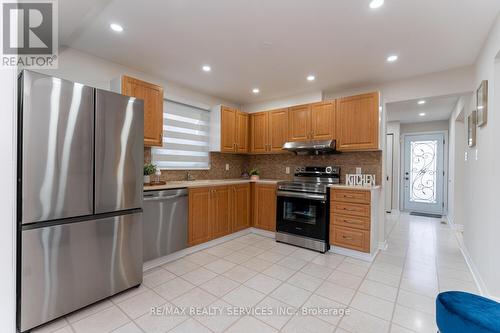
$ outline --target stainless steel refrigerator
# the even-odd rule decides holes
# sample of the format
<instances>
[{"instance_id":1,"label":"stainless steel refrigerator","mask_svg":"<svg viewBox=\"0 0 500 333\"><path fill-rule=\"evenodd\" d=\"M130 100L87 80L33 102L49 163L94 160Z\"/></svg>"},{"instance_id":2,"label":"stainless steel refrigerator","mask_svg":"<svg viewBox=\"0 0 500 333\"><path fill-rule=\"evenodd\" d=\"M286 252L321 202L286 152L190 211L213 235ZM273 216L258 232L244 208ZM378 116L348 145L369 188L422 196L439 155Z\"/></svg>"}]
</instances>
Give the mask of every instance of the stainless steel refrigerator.
<instances>
[{"instance_id":1,"label":"stainless steel refrigerator","mask_svg":"<svg viewBox=\"0 0 500 333\"><path fill-rule=\"evenodd\" d=\"M17 214L18 227L17 298L18 330L25 331L131 287L142 283L142 225L143 111L143 101L129 97L29 71L24 71L19 75L18 142L18 191Z\"/></svg>"}]
</instances>

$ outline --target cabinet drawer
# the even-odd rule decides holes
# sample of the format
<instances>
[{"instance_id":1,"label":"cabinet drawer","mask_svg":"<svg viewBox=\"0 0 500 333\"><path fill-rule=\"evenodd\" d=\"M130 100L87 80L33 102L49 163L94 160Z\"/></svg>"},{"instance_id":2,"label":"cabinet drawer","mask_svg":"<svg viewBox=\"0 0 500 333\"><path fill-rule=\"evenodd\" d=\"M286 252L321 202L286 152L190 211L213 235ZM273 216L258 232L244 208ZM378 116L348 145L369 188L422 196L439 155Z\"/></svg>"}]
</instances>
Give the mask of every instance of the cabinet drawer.
<instances>
[{"instance_id":1,"label":"cabinet drawer","mask_svg":"<svg viewBox=\"0 0 500 333\"><path fill-rule=\"evenodd\" d=\"M360 203L369 204L371 200L371 195L370 191L354 190L343 190L333 189L331 195L331 200L336 201L354 203Z\"/></svg>"},{"instance_id":2,"label":"cabinet drawer","mask_svg":"<svg viewBox=\"0 0 500 333\"><path fill-rule=\"evenodd\" d=\"M337 226L333 225L330 230L330 242L334 245L351 249L364 252L369 252L370 246L370 232L368 231L354 229Z\"/></svg>"},{"instance_id":3,"label":"cabinet drawer","mask_svg":"<svg viewBox=\"0 0 500 333\"><path fill-rule=\"evenodd\" d=\"M333 225L366 230L370 230L370 218L364 217L357 217L345 215L337 214L332 214L331 219Z\"/></svg>"},{"instance_id":4,"label":"cabinet drawer","mask_svg":"<svg viewBox=\"0 0 500 333\"><path fill-rule=\"evenodd\" d=\"M341 202L332 202L331 205L333 213L336 214L348 215L351 216L370 217L370 205L364 204L347 203Z\"/></svg>"}]
</instances>

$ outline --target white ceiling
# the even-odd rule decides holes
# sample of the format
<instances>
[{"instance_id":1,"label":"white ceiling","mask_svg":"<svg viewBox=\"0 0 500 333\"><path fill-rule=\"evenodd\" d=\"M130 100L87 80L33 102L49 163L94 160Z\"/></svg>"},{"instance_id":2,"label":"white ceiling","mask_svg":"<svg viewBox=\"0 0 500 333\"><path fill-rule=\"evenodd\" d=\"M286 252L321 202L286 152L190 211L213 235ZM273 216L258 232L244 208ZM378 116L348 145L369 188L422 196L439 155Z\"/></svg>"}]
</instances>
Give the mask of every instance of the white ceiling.
<instances>
[{"instance_id":1,"label":"white ceiling","mask_svg":"<svg viewBox=\"0 0 500 333\"><path fill-rule=\"evenodd\" d=\"M60 36L62 44L120 63L215 96L241 103L249 103L313 91L334 89L397 79L469 65L473 63L500 8L500 0L386 0L384 6L377 10L370 10L368 0L148 0L64 0L59 2ZM111 22L122 24L125 32L118 34L108 29ZM399 61L388 65L385 60L389 53L398 53ZM201 71L202 64L211 64L211 74ZM317 79L312 83L305 81L309 73L315 74ZM253 87L259 87L261 92L258 96L251 93Z\"/></svg>"},{"instance_id":2,"label":"white ceiling","mask_svg":"<svg viewBox=\"0 0 500 333\"><path fill-rule=\"evenodd\" d=\"M386 104L387 116L387 121L398 121L403 124L406 123L427 122L432 121L446 120L450 118L451 114L457 103L461 95L449 95L447 96L442 96L412 100L390 103ZM421 105L417 104L419 100L426 100L425 104ZM419 116L419 113L425 113L425 116Z\"/></svg>"}]
</instances>

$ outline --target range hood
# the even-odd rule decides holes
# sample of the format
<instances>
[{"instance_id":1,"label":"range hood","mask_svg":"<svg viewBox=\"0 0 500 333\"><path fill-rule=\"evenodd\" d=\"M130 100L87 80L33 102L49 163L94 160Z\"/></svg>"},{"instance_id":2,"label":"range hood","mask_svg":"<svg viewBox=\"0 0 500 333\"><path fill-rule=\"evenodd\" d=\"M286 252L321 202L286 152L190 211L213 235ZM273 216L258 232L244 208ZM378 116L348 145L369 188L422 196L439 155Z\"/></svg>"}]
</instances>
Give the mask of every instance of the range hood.
<instances>
[{"instance_id":1,"label":"range hood","mask_svg":"<svg viewBox=\"0 0 500 333\"><path fill-rule=\"evenodd\" d=\"M312 141L294 142L288 142L283 145L282 149L284 150L293 152L298 155L314 155L331 154L340 153L336 149L336 140L310 140Z\"/></svg>"}]
</instances>

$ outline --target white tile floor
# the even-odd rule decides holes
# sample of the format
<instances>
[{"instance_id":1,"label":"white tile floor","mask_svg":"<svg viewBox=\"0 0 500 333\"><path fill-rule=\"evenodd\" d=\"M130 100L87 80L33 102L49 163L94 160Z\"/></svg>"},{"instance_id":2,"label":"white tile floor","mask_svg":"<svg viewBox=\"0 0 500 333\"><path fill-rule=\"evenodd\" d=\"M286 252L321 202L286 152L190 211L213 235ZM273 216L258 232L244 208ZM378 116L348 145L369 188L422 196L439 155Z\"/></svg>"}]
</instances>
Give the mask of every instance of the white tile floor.
<instances>
[{"instance_id":1,"label":"white tile floor","mask_svg":"<svg viewBox=\"0 0 500 333\"><path fill-rule=\"evenodd\" d=\"M271 239L251 234L193 254L145 273L143 285L72 314L38 329L34 332L80 333L205 332L305 332L370 333L436 332L434 320L434 298L439 291L455 289L477 292L474 282L460 251L453 231L433 219L402 215L397 221L389 218L389 225L394 226L389 236L388 249L380 253L372 264L330 253L324 255L275 242ZM151 307L162 305L190 306L226 309L214 317L203 314L155 316L151 314ZM238 316L228 312L235 306L274 309L287 309L291 312L271 315L260 313ZM297 315L301 308L316 309L350 309L350 315L342 317L335 315Z\"/></svg>"}]
</instances>

